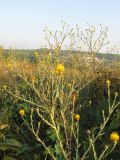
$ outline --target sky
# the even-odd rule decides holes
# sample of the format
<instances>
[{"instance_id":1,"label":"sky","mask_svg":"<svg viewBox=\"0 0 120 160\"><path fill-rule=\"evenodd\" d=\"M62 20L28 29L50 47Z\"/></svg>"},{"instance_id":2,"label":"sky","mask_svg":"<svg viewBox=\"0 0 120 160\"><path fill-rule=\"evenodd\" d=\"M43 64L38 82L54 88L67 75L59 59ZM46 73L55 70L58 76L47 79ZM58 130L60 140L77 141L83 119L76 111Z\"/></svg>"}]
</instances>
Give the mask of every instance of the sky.
<instances>
[{"instance_id":1,"label":"sky","mask_svg":"<svg viewBox=\"0 0 120 160\"><path fill-rule=\"evenodd\" d=\"M108 27L108 38L112 44L116 44L119 48L120 42L120 0L0 0L0 46L2 46L5 48L10 48L10 47L14 48L25 49L29 48L30 49L39 48L44 45L45 45L44 36L43 30L46 26L54 31L54 30L58 29L61 25L61 20L66 21L72 28L77 24L83 28L85 28L87 23L97 26L101 24Z\"/></svg>"}]
</instances>

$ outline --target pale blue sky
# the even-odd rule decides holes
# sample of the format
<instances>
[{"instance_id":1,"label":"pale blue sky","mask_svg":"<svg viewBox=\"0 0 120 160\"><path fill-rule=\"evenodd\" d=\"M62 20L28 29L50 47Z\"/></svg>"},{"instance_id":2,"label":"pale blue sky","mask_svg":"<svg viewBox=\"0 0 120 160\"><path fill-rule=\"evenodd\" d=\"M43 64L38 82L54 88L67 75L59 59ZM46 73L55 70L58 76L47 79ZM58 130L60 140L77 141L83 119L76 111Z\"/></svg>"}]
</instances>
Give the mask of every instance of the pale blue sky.
<instances>
[{"instance_id":1,"label":"pale blue sky","mask_svg":"<svg viewBox=\"0 0 120 160\"><path fill-rule=\"evenodd\" d=\"M61 20L65 21L73 27L77 24L84 28L87 22L94 25L98 26L100 23L104 26L108 26L109 32L109 38L112 43L119 45L120 43L120 0L0 0L0 45L3 45L5 49L10 47L17 48L40 48L43 41L43 30L45 26L54 30L61 25Z\"/></svg>"}]
</instances>

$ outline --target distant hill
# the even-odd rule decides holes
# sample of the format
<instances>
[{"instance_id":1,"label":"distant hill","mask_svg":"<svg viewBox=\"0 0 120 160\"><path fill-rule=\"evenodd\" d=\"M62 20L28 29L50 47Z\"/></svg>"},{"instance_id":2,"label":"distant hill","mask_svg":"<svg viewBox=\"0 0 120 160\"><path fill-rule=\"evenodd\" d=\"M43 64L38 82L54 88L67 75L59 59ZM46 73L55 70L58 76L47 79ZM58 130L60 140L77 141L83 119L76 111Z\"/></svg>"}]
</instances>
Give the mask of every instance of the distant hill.
<instances>
[{"instance_id":1,"label":"distant hill","mask_svg":"<svg viewBox=\"0 0 120 160\"><path fill-rule=\"evenodd\" d=\"M28 59L32 57L33 57L34 50L35 51L36 51L41 54L41 53L45 52L49 52L47 53L51 52L52 54L52 50L48 50L48 49L43 48L41 49L11 49L13 50L9 49L5 49L4 51L5 55L10 54L8 53L15 54L20 58L28 58ZM110 61L120 61L120 54L110 54L106 53L108 54L102 53L97 53L97 58L101 60ZM82 52L75 51L65 50L61 50L60 52L61 56L64 56L68 54L69 53L75 54L86 55L87 57L87 54L90 55L90 53Z\"/></svg>"}]
</instances>

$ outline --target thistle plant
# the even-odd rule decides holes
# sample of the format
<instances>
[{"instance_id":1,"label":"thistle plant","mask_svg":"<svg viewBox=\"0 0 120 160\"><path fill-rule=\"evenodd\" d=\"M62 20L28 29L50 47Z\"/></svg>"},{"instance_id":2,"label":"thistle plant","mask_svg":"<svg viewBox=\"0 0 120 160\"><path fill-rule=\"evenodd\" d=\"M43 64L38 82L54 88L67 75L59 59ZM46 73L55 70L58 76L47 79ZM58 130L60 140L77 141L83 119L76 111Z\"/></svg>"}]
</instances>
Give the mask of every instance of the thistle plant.
<instances>
[{"instance_id":1,"label":"thistle plant","mask_svg":"<svg viewBox=\"0 0 120 160\"><path fill-rule=\"evenodd\" d=\"M63 46L68 37L73 39L69 40L71 48L73 48L75 40L75 35L80 34L77 27L77 34L73 34L73 29L69 29L69 26L66 25L62 27L62 31L53 33L45 29L46 39L51 49L41 57L41 55L35 52L34 55L38 61L33 66L35 72L32 76L28 77L24 76L25 75L18 72L15 65L8 65L9 70L18 78L19 78L26 88L23 91L20 84L18 84L17 89L21 91L18 95L16 92L11 89L4 88L5 91L10 95L18 99L22 102L29 104L30 109L30 113L26 113L22 107L19 111L19 115L22 119L27 128L30 130L37 143L42 145L45 151L44 156L47 159L59 160L57 159L66 160L79 160L90 159L92 154L93 160L101 160L107 157L115 148L118 142L119 138L119 134L116 132L111 133L110 139L101 152L97 150L97 144L104 134L106 126L115 110L117 109L120 104L120 102L117 102L118 95L116 92L113 102L111 102L111 92L110 88L111 84L109 80L107 81L108 99L108 108L107 112L102 111L102 121L93 132L85 137L85 130L81 126L82 116L82 110L79 103L80 94L82 90L97 78L97 75L94 75L93 71L89 73L90 70L86 69L83 73L79 68L79 58L75 58L78 60L75 64L73 63L74 55L69 56L67 61L64 57L62 58L60 53ZM81 40L87 45L90 52L94 54L98 52L105 45L106 45L105 41L106 35L107 30L101 30L100 35L93 43L93 37L95 33L95 28L93 27L87 30L86 33L88 37L82 32L82 36ZM84 136L86 140L87 146L84 145L83 140ZM113 141L112 145L109 141ZM92 128L89 132L91 133ZM28 88L28 92L26 91ZM44 128L42 131L42 127Z\"/></svg>"},{"instance_id":2,"label":"thistle plant","mask_svg":"<svg viewBox=\"0 0 120 160\"><path fill-rule=\"evenodd\" d=\"M25 113L23 109L20 110L19 113L23 119L27 127L30 129L38 143L42 144L45 149L46 150L48 155L49 155L54 159L62 158L68 160L72 159L76 160L80 159L83 160L89 158L89 153L93 153L93 155L94 159L99 160L100 160L106 157L110 153L113 151L119 139L119 135L113 132L111 136L110 135L110 140L114 142L112 146L106 145L109 147L105 147L101 154L97 153L96 148L96 143L100 137L104 134L104 130L114 111L120 104L120 102L116 103L116 99L118 95L116 92L115 97L113 103L111 103L110 85L111 85L109 80L107 80L108 94L108 113L105 114L103 110L102 112L103 116L103 123L98 127L100 131L93 133L92 137L88 136L89 143L88 148L86 148L81 154L80 150L82 147L81 140L80 142L80 137L81 133L79 129L81 119L80 118L80 114L79 114L75 112L80 112L79 108L76 106L76 102L78 95L77 91L75 91L74 84L74 79L70 91L66 91L67 87L64 80L63 74L65 67L63 70L63 66L58 67L57 65L57 69L59 69L60 73L58 72L53 75L53 73L47 78L47 86L46 84L47 90L46 91L44 86L44 96L43 93L43 89L41 93L40 94L40 90L37 89L34 85L30 83L25 79L23 78L24 81L31 87L38 98L37 103L31 101L19 96L16 96L15 94L8 90L7 92L23 101L27 102L30 106L32 106L30 117L30 123L25 117ZM52 130L55 135L56 139L55 140L55 144L58 148L59 152L60 153L56 155L55 151L50 149L49 145L45 144L45 140L42 139L39 132L41 123L47 125L50 130ZM38 118L39 119L36 123L33 119L34 113ZM35 124L35 123L39 124L37 126L37 128ZM43 100L38 100L42 98L43 96ZM76 154L73 154L73 150L74 152ZM73 144L74 142L74 146L73 148ZM55 147L53 144L53 148Z\"/></svg>"}]
</instances>

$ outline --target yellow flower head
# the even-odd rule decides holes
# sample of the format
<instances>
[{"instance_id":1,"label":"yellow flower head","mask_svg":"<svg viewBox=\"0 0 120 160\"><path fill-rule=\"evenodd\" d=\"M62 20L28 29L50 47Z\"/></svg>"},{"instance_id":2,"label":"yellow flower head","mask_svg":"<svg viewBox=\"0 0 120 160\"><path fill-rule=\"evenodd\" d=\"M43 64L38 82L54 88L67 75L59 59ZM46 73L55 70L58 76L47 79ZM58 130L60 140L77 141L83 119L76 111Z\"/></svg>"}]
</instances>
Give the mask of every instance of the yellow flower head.
<instances>
[{"instance_id":1,"label":"yellow flower head","mask_svg":"<svg viewBox=\"0 0 120 160\"><path fill-rule=\"evenodd\" d=\"M81 120L80 119L80 115L78 114L74 114L74 119L77 121Z\"/></svg>"},{"instance_id":2,"label":"yellow flower head","mask_svg":"<svg viewBox=\"0 0 120 160\"><path fill-rule=\"evenodd\" d=\"M110 135L110 140L116 143L119 141L119 136L117 132L112 132Z\"/></svg>"},{"instance_id":3,"label":"yellow flower head","mask_svg":"<svg viewBox=\"0 0 120 160\"><path fill-rule=\"evenodd\" d=\"M20 109L19 111L19 115L23 117L25 114L25 110L24 109Z\"/></svg>"},{"instance_id":4,"label":"yellow flower head","mask_svg":"<svg viewBox=\"0 0 120 160\"><path fill-rule=\"evenodd\" d=\"M7 66L10 70L12 68L12 64L9 63Z\"/></svg>"},{"instance_id":5,"label":"yellow flower head","mask_svg":"<svg viewBox=\"0 0 120 160\"><path fill-rule=\"evenodd\" d=\"M6 91L7 87L7 86L3 86L3 87Z\"/></svg>"},{"instance_id":6,"label":"yellow flower head","mask_svg":"<svg viewBox=\"0 0 120 160\"><path fill-rule=\"evenodd\" d=\"M108 80L106 82L108 86L109 88L111 83L111 82L112 81Z\"/></svg>"},{"instance_id":7,"label":"yellow flower head","mask_svg":"<svg viewBox=\"0 0 120 160\"><path fill-rule=\"evenodd\" d=\"M60 73L64 72L64 65L62 64L58 64L55 69L56 73Z\"/></svg>"},{"instance_id":8,"label":"yellow flower head","mask_svg":"<svg viewBox=\"0 0 120 160\"><path fill-rule=\"evenodd\" d=\"M37 51L35 51L34 54L37 58L39 55Z\"/></svg>"},{"instance_id":9,"label":"yellow flower head","mask_svg":"<svg viewBox=\"0 0 120 160\"><path fill-rule=\"evenodd\" d=\"M32 77L32 83L33 85L36 81L37 83L37 78L36 77Z\"/></svg>"}]
</instances>

